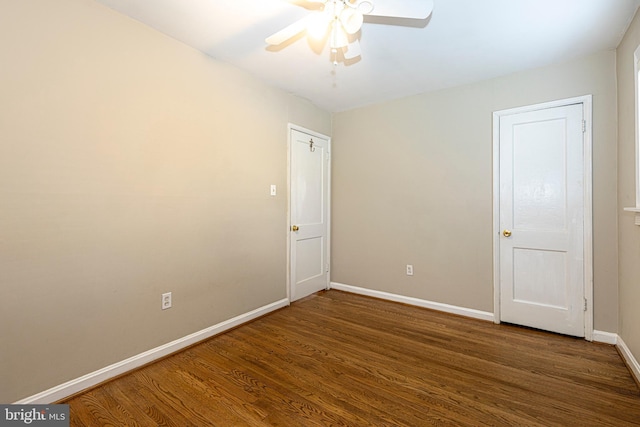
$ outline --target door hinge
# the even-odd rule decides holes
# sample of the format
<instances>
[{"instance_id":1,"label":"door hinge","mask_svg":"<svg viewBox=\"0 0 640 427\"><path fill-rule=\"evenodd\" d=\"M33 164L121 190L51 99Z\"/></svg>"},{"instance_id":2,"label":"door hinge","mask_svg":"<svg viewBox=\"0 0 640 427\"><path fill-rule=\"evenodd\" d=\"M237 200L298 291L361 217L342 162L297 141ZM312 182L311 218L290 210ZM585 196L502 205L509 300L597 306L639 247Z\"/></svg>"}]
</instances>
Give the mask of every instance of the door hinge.
<instances>
[{"instance_id":1,"label":"door hinge","mask_svg":"<svg viewBox=\"0 0 640 427\"><path fill-rule=\"evenodd\" d=\"M588 302L586 298L584 298L584 306L583 310L586 311L587 311L588 307Z\"/></svg>"},{"instance_id":2,"label":"door hinge","mask_svg":"<svg viewBox=\"0 0 640 427\"><path fill-rule=\"evenodd\" d=\"M586 134L587 124L586 120L583 120L582 123L582 132Z\"/></svg>"},{"instance_id":3,"label":"door hinge","mask_svg":"<svg viewBox=\"0 0 640 427\"><path fill-rule=\"evenodd\" d=\"M325 265L325 272L329 272L329 265L327 262Z\"/></svg>"}]
</instances>

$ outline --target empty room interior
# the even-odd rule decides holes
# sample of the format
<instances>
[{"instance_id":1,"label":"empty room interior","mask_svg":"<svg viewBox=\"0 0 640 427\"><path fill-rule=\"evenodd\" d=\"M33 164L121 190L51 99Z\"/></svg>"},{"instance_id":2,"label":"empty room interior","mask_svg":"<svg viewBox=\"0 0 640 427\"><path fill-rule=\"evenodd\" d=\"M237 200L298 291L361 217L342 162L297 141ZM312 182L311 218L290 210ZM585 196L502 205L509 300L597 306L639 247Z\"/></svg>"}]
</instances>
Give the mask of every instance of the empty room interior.
<instances>
[{"instance_id":1,"label":"empty room interior","mask_svg":"<svg viewBox=\"0 0 640 427\"><path fill-rule=\"evenodd\" d=\"M215 354L218 345L250 352L290 332L297 334L317 321L344 334L389 327L417 346L413 369L430 369L430 359L445 364L449 353L418 358L430 345L429 331L452 330L450 350L471 335L484 338L505 329L509 340L545 339L521 354L567 344L567 353L612 351L625 388L618 425L635 425L629 414L640 414L640 171L638 87L640 33L639 0L487 0L320 1L252 0L0 0L0 358L0 404L51 404L82 399L83 393L175 357L192 360L204 343ZM326 356L340 370L340 361L357 365L366 340L327 338ZM427 425L448 419L433 400L425 399L424 424L419 409L405 409L397 425ZM539 425L558 408L537 415L498 404L505 425L539 417ZM368 415L343 408L330 411L332 425L363 425ZM243 419L249 425L287 424L265 405ZM297 24L312 22L307 16L326 18L324 38L313 39ZM319 408L332 387L309 380L306 400L318 395ZM489 364L509 359L508 350L493 352L478 339ZM379 404L371 425L394 424ZM378 337L380 355L393 350L391 334ZM462 379L443 372L440 391ZM292 421L290 425L324 425L311 411L309 424ZM473 425L474 412L466 412L458 423ZM308 369L332 371L313 360ZM472 364L473 349L459 351ZM320 346L317 328L307 336ZM252 332L263 337L253 345Z\"/></svg>"}]
</instances>

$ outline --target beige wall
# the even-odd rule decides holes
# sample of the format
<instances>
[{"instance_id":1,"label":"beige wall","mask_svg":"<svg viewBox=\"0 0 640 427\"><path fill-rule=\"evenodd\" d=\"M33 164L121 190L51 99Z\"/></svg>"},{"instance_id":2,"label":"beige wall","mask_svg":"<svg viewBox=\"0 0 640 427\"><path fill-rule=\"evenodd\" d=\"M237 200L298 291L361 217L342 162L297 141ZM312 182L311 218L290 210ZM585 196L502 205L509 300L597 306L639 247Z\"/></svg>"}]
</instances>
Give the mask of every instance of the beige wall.
<instances>
[{"instance_id":1,"label":"beige wall","mask_svg":"<svg viewBox=\"0 0 640 427\"><path fill-rule=\"evenodd\" d=\"M635 214L623 211L623 207L631 207L636 205L635 196L636 187L635 180L635 122L636 112L634 95L635 91L633 55L635 50L640 44L640 19L637 14L617 51L618 105L619 116L618 127L618 188L619 242L619 307L620 311L619 326L619 335L634 355L636 360L640 360L640 290L640 227L634 225Z\"/></svg>"},{"instance_id":2,"label":"beige wall","mask_svg":"<svg viewBox=\"0 0 640 427\"><path fill-rule=\"evenodd\" d=\"M332 281L484 311L493 312L492 240L492 111L589 94L593 94L594 120L594 248L595 328L602 331L617 332L616 149L616 107L615 52L605 52L563 64L524 72L484 82L334 114L333 142ZM405 264L414 264L415 275L411 278L405 275Z\"/></svg>"},{"instance_id":3,"label":"beige wall","mask_svg":"<svg viewBox=\"0 0 640 427\"><path fill-rule=\"evenodd\" d=\"M0 317L0 403L12 402L248 311L286 297L286 209L287 127L288 121L330 135L331 115L301 100L264 85L243 72L218 62L90 0L22 0L0 2L0 287L2 295ZM173 309L160 311L160 293L173 291ZM278 197L269 197L269 184L278 184Z\"/></svg>"}]
</instances>

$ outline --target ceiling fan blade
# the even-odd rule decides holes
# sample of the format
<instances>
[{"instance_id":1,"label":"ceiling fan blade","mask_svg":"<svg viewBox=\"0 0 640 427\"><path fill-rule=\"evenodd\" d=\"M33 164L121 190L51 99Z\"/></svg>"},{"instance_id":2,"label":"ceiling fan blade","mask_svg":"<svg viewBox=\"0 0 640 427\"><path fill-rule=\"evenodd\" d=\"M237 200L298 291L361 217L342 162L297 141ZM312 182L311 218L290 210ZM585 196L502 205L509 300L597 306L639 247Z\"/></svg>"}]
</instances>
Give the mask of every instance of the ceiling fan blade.
<instances>
[{"instance_id":1,"label":"ceiling fan blade","mask_svg":"<svg viewBox=\"0 0 640 427\"><path fill-rule=\"evenodd\" d=\"M314 14L311 14L293 23L279 31L270 36L265 39L265 42L270 45L278 45L288 40L302 32L306 30L308 25L314 18Z\"/></svg>"},{"instance_id":2,"label":"ceiling fan blade","mask_svg":"<svg viewBox=\"0 0 640 427\"><path fill-rule=\"evenodd\" d=\"M433 0L405 0L401 1L395 0L372 0L373 6L373 10L365 14L373 16L418 19L425 19L430 16L434 6Z\"/></svg>"},{"instance_id":3,"label":"ceiling fan blade","mask_svg":"<svg viewBox=\"0 0 640 427\"><path fill-rule=\"evenodd\" d=\"M358 39L355 39L353 42L349 43L345 50L343 51L343 55L346 60L354 59L355 58L361 56L361 48Z\"/></svg>"}]
</instances>

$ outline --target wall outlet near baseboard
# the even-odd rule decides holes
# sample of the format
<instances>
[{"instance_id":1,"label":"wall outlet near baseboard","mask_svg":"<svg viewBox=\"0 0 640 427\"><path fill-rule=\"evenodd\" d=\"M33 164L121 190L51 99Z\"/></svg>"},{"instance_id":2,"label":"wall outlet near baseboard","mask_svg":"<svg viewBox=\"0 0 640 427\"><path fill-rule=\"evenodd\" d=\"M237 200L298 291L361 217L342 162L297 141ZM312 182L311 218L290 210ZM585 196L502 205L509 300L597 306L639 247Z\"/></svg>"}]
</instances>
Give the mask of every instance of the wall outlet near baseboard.
<instances>
[{"instance_id":1,"label":"wall outlet near baseboard","mask_svg":"<svg viewBox=\"0 0 640 427\"><path fill-rule=\"evenodd\" d=\"M167 293L163 293L162 296L162 302L161 306L162 310L168 309L172 307L172 294L173 293L169 292Z\"/></svg>"},{"instance_id":2,"label":"wall outlet near baseboard","mask_svg":"<svg viewBox=\"0 0 640 427\"><path fill-rule=\"evenodd\" d=\"M411 276L413 276L413 265L407 264L406 267L406 275Z\"/></svg>"}]
</instances>

